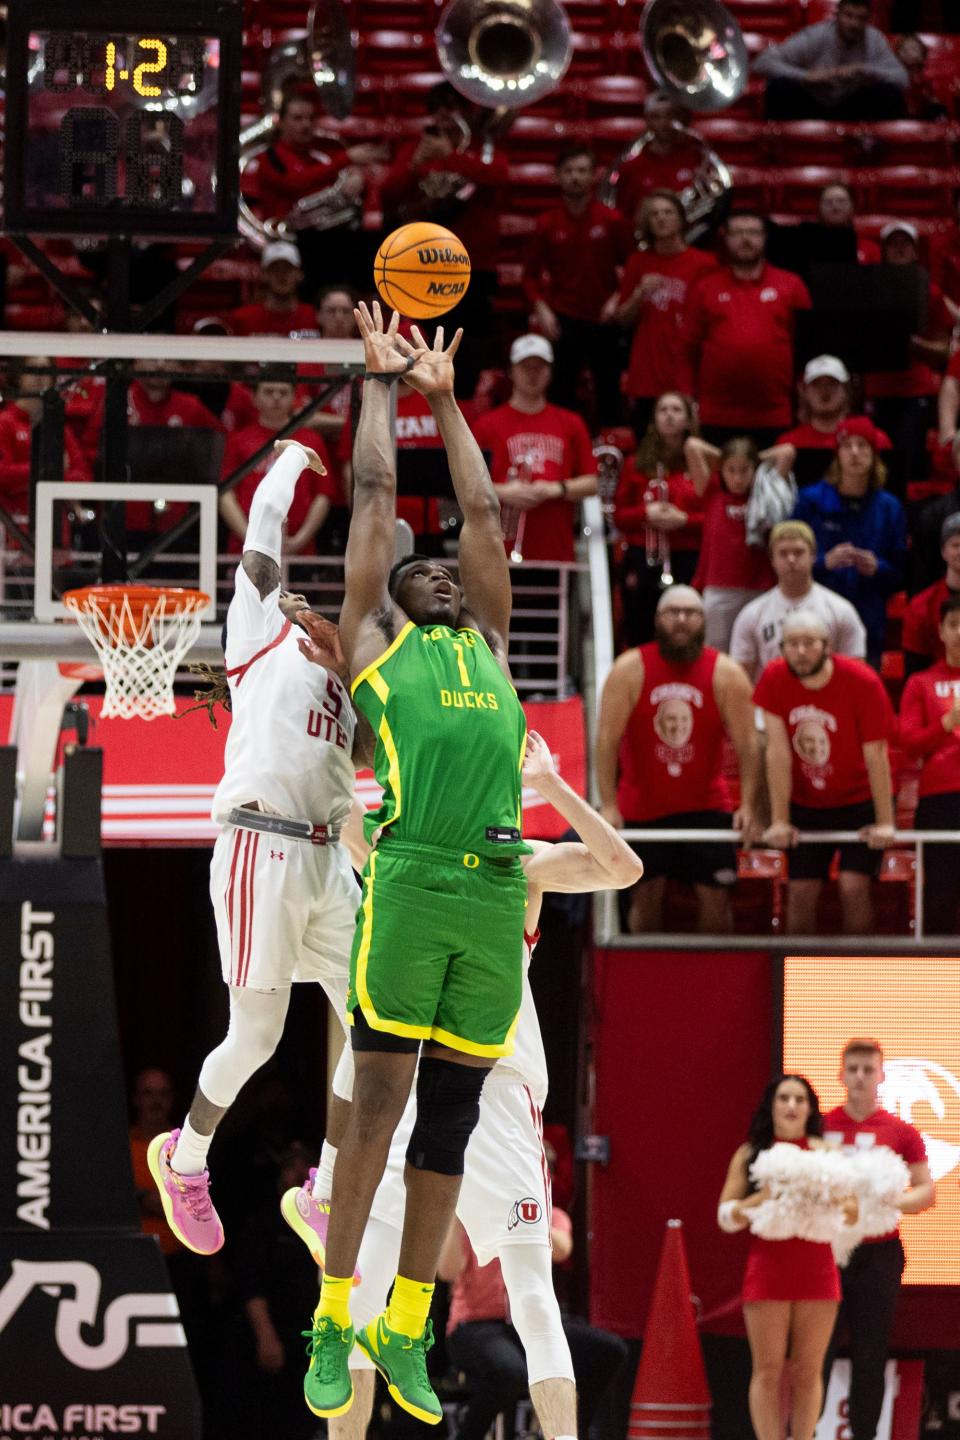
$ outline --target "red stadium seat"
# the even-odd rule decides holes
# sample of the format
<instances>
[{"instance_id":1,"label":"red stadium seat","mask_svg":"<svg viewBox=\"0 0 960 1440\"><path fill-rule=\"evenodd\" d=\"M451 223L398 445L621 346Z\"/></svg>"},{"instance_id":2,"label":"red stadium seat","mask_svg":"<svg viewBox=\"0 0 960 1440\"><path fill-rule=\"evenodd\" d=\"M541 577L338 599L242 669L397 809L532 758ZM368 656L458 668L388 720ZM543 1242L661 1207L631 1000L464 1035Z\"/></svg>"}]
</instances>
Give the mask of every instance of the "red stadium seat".
<instances>
[{"instance_id":1,"label":"red stadium seat","mask_svg":"<svg viewBox=\"0 0 960 1440\"><path fill-rule=\"evenodd\" d=\"M742 29L765 34L777 40L784 38L803 26L803 15L800 0L728 0L727 7Z\"/></svg>"},{"instance_id":2,"label":"red stadium seat","mask_svg":"<svg viewBox=\"0 0 960 1440\"><path fill-rule=\"evenodd\" d=\"M871 164L882 165L930 167L950 166L954 161L957 151L958 130L956 126L940 122L926 123L910 120L873 122L869 127L858 127L860 135L872 145Z\"/></svg>"},{"instance_id":3,"label":"red stadium seat","mask_svg":"<svg viewBox=\"0 0 960 1440\"><path fill-rule=\"evenodd\" d=\"M556 186L555 169L552 164L536 163L521 164L510 166L510 186L511 202L516 210L536 214L544 209L554 195Z\"/></svg>"},{"instance_id":4,"label":"red stadium seat","mask_svg":"<svg viewBox=\"0 0 960 1440\"><path fill-rule=\"evenodd\" d=\"M433 32L394 30L370 30L361 37L358 54L362 67L369 72L396 75L398 70L420 71L425 63L435 62L436 57L434 36Z\"/></svg>"},{"instance_id":5,"label":"red stadium seat","mask_svg":"<svg viewBox=\"0 0 960 1440\"><path fill-rule=\"evenodd\" d=\"M694 118L693 127L727 164L754 166L770 155L771 143L770 127L759 121L727 117L699 116Z\"/></svg>"},{"instance_id":6,"label":"red stadium seat","mask_svg":"<svg viewBox=\"0 0 960 1440\"><path fill-rule=\"evenodd\" d=\"M858 172L834 167L804 166L781 171L777 177L776 192L776 208L781 209L792 215L812 218L817 212L819 195L825 184L840 181L849 186L853 193L855 206L859 209L863 205L866 192Z\"/></svg>"},{"instance_id":7,"label":"red stadium seat","mask_svg":"<svg viewBox=\"0 0 960 1440\"><path fill-rule=\"evenodd\" d=\"M775 192L776 172L765 169L745 166L730 165L733 182L735 203L746 205L764 211L770 209L771 197Z\"/></svg>"},{"instance_id":8,"label":"red stadium seat","mask_svg":"<svg viewBox=\"0 0 960 1440\"><path fill-rule=\"evenodd\" d=\"M849 155L855 127L822 120L779 122L771 128L771 139L784 166L830 166L841 168Z\"/></svg>"},{"instance_id":9,"label":"red stadium seat","mask_svg":"<svg viewBox=\"0 0 960 1440\"><path fill-rule=\"evenodd\" d=\"M600 115L613 112L618 116L634 111L639 123L643 112L643 104L650 87L645 80L637 76L616 74L590 77L584 81L584 91L588 113Z\"/></svg>"},{"instance_id":10,"label":"red stadium seat","mask_svg":"<svg viewBox=\"0 0 960 1440\"><path fill-rule=\"evenodd\" d=\"M953 207L953 193L960 184L960 169L936 170L911 166L898 166L876 171L870 177L869 193L871 208L890 210L893 214L910 217L950 215Z\"/></svg>"}]
</instances>

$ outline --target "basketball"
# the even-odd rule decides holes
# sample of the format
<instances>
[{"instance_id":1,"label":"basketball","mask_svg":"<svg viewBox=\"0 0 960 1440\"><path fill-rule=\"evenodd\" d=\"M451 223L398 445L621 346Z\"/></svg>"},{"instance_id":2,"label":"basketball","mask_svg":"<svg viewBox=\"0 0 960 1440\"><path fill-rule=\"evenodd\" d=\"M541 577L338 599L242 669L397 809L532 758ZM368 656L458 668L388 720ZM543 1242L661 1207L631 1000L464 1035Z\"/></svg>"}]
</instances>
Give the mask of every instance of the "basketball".
<instances>
[{"instance_id":1,"label":"basketball","mask_svg":"<svg viewBox=\"0 0 960 1440\"><path fill-rule=\"evenodd\" d=\"M415 222L400 227L387 236L377 252L374 268L374 279L382 301L408 318L427 319L441 316L454 307L464 296L469 285L471 269L469 256L458 237L445 228L430 222Z\"/></svg>"}]
</instances>

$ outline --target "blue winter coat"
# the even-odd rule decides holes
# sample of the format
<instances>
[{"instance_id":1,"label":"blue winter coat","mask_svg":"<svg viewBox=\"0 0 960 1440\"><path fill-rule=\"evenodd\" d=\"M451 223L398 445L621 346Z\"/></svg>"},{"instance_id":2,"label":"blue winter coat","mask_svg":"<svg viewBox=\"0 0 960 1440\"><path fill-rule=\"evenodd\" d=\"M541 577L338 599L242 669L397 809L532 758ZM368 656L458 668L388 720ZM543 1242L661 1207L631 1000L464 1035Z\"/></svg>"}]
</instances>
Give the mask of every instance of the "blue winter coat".
<instances>
[{"instance_id":1,"label":"blue winter coat","mask_svg":"<svg viewBox=\"0 0 960 1440\"><path fill-rule=\"evenodd\" d=\"M845 498L827 479L800 491L793 518L805 521L813 529L817 543L817 557L814 569L815 579L851 602L859 613L867 631L869 656L878 657L884 647L887 599L903 587L907 544L905 512L898 499L884 490L876 490L860 499ZM837 545L846 542L875 553L879 570L872 576L861 575L854 566L829 571L824 564L825 554Z\"/></svg>"}]
</instances>

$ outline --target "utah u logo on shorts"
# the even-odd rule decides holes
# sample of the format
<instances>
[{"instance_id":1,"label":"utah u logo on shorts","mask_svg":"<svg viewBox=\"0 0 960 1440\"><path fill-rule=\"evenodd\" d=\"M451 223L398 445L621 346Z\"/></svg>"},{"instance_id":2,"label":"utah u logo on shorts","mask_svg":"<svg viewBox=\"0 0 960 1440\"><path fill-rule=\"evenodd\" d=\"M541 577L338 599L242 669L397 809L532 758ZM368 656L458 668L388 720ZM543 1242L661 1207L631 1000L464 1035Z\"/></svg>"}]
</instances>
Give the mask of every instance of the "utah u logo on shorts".
<instances>
[{"instance_id":1,"label":"utah u logo on shorts","mask_svg":"<svg viewBox=\"0 0 960 1440\"><path fill-rule=\"evenodd\" d=\"M532 1197L526 1197L514 1203L508 1221L508 1231L512 1231L519 1223L536 1224L542 1216L542 1208L540 1203Z\"/></svg>"}]
</instances>

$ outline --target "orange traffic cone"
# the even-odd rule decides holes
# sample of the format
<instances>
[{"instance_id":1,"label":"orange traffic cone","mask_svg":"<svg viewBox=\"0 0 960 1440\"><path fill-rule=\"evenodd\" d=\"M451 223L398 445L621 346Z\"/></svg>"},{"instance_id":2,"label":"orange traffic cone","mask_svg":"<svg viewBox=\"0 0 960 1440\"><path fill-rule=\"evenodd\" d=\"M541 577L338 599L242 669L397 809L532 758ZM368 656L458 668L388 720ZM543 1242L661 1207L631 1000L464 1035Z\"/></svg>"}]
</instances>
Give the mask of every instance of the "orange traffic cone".
<instances>
[{"instance_id":1,"label":"orange traffic cone","mask_svg":"<svg viewBox=\"0 0 960 1440\"><path fill-rule=\"evenodd\" d=\"M710 1440L710 1420L711 1402L692 1302L688 1265L680 1220L669 1220L661 1254L631 1406L629 1440Z\"/></svg>"}]
</instances>

